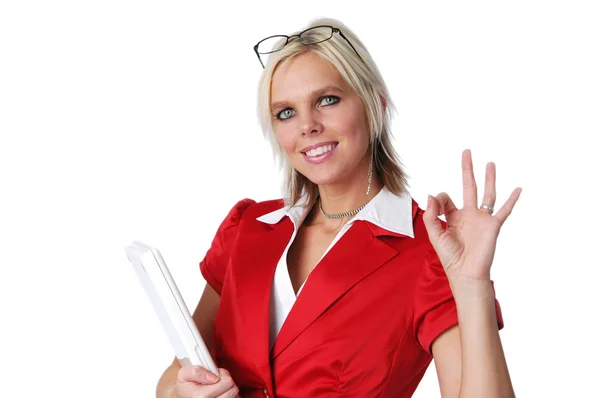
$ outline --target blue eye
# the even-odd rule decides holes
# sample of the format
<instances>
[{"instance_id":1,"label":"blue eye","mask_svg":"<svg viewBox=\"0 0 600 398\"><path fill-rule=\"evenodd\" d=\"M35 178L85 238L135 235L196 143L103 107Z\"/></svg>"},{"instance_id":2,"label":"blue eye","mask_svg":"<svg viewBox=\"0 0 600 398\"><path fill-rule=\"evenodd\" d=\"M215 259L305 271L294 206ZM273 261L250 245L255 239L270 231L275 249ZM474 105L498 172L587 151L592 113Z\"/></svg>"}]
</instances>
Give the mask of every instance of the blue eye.
<instances>
[{"instance_id":1,"label":"blue eye","mask_svg":"<svg viewBox=\"0 0 600 398\"><path fill-rule=\"evenodd\" d=\"M290 108L286 108L277 114L277 119L282 120L286 120L293 116L294 111Z\"/></svg>"},{"instance_id":2,"label":"blue eye","mask_svg":"<svg viewBox=\"0 0 600 398\"><path fill-rule=\"evenodd\" d=\"M320 98L318 105L321 106L330 106L335 104L339 102L340 98L336 96L332 95L328 95ZM291 108L286 108L276 114L275 117L279 120L287 120L291 118L291 117L295 115L296 111Z\"/></svg>"},{"instance_id":3,"label":"blue eye","mask_svg":"<svg viewBox=\"0 0 600 398\"><path fill-rule=\"evenodd\" d=\"M327 106L329 106L339 102L340 98L336 96L330 95L322 98L320 102L320 105Z\"/></svg>"}]
</instances>

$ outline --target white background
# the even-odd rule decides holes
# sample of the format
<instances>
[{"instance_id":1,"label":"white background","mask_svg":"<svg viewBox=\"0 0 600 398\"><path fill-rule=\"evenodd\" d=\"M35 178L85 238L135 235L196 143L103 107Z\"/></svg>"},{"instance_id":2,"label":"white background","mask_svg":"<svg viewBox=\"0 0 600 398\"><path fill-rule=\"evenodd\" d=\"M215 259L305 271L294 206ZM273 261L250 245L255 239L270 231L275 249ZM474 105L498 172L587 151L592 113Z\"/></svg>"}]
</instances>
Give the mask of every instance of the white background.
<instances>
[{"instance_id":1,"label":"white background","mask_svg":"<svg viewBox=\"0 0 600 398\"><path fill-rule=\"evenodd\" d=\"M515 186L524 188L521 198L501 233L492 274L507 326L501 333L516 393L522 397L598 397L599 343L593 323L598 313L598 145L600 130L600 14L596 2L570 1L453 1L401 2L393 6L381 1L351 2L291 1L210 3L117 0L113 1L4 1L0 8L0 248L2 255L0 286L0 396L151 397L162 370L171 362L172 350L125 256L124 247L135 239L159 247L190 308L194 308L205 284L197 268L219 224L234 203L247 196L259 201L279 197L279 175L256 119L256 86L262 69L251 47L265 36L294 32L319 15L341 19L361 37L378 63L399 111L393 126L397 147L410 178L412 196L423 206L428 195L448 191L458 205L462 203L460 160L462 148L472 148L477 178L482 187L486 161L497 163L499 208ZM433 366L419 387L416 397L440 396Z\"/></svg>"}]
</instances>

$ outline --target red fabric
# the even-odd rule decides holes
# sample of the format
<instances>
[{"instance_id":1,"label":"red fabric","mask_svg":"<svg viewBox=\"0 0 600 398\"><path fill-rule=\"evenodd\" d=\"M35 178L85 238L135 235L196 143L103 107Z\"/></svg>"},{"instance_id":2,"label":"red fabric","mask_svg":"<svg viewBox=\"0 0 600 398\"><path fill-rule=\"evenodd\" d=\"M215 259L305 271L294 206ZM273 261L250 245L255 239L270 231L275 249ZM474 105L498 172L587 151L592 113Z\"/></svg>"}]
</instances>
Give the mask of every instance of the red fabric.
<instances>
[{"instance_id":1,"label":"red fabric","mask_svg":"<svg viewBox=\"0 0 600 398\"><path fill-rule=\"evenodd\" d=\"M230 252L237 237L238 226L240 221L241 215L248 206L256 202L250 199L243 199L237 203L230 211L219 227L208 251L204 258L200 264L201 271L208 284L220 295L227 265L230 257Z\"/></svg>"},{"instance_id":2,"label":"red fabric","mask_svg":"<svg viewBox=\"0 0 600 398\"><path fill-rule=\"evenodd\" d=\"M458 324L457 311L449 283L442 265L435 251L431 248L425 259L422 274L417 283L416 293L414 298L415 302L415 328L414 332L421 347L426 350L431 354L431 345L436 337L448 329ZM495 306L499 330L503 328L504 324L499 304L496 299Z\"/></svg>"},{"instance_id":3,"label":"red fabric","mask_svg":"<svg viewBox=\"0 0 600 398\"><path fill-rule=\"evenodd\" d=\"M365 221L357 221L336 244L312 272L276 339L273 349L269 353L269 312L271 288L276 266L293 232L292 222L286 217L275 225L265 224L255 218L282 207L283 201L256 202L246 199L237 203L222 223L208 252L200 267L205 280L221 295L220 307L215 320L213 335L217 365L230 371L243 397L265 397L265 392L271 397L411 397L431 361L431 343L443 331L458 323L455 305L445 273L429 241L422 219L422 211L413 200L414 239L379 228ZM496 302L498 323L501 328L503 323L499 307Z\"/></svg>"}]
</instances>

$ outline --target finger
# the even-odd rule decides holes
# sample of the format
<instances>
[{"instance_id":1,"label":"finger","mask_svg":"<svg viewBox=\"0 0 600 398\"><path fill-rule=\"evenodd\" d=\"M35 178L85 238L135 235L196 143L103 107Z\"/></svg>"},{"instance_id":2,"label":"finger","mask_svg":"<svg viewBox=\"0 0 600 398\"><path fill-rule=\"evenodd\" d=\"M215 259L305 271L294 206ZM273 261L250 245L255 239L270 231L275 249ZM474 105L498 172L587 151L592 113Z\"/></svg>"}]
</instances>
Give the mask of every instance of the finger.
<instances>
[{"instance_id":1,"label":"finger","mask_svg":"<svg viewBox=\"0 0 600 398\"><path fill-rule=\"evenodd\" d=\"M438 216L442 214L446 216L450 215L453 212L457 210L457 208L450 197L445 191L435 196L439 206L438 211Z\"/></svg>"},{"instance_id":2,"label":"finger","mask_svg":"<svg viewBox=\"0 0 600 398\"><path fill-rule=\"evenodd\" d=\"M196 383L189 382L180 386L180 390L178 390L178 394L183 396L206 397L234 397L238 395L239 391L230 374L225 369L219 369L220 380L216 383L208 385L199 385Z\"/></svg>"},{"instance_id":3,"label":"finger","mask_svg":"<svg viewBox=\"0 0 600 398\"><path fill-rule=\"evenodd\" d=\"M484 191L484 195L481 203L490 206L493 208L496 201L496 170L494 162L489 162L486 167L485 186Z\"/></svg>"},{"instance_id":4,"label":"finger","mask_svg":"<svg viewBox=\"0 0 600 398\"><path fill-rule=\"evenodd\" d=\"M219 381L219 377L206 369L200 366L184 366L179 370L177 378L181 382L193 382L203 384L213 384Z\"/></svg>"},{"instance_id":5,"label":"finger","mask_svg":"<svg viewBox=\"0 0 600 398\"><path fill-rule=\"evenodd\" d=\"M465 207L469 206L473 207L477 207L477 188L473 170L471 151L467 149L463 151L462 158L463 199Z\"/></svg>"},{"instance_id":6,"label":"finger","mask_svg":"<svg viewBox=\"0 0 600 398\"><path fill-rule=\"evenodd\" d=\"M239 390L237 386L234 386L233 388L218 396L218 398L239 398Z\"/></svg>"},{"instance_id":7,"label":"finger","mask_svg":"<svg viewBox=\"0 0 600 398\"><path fill-rule=\"evenodd\" d=\"M522 191L521 187L515 189L505 203L497 212L495 216L500 222L501 226L503 224L511 213L516 203L519 198Z\"/></svg>"},{"instance_id":8,"label":"finger","mask_svg":"<svg viewBox=\"0 0 600 398\"><path fill-rule=\"evenodd\" d=\"M233 398L237 396L239 392L239 390L229 372L225 369L219 368L220 379L218 383L206 387L208 393L210 391L210 396L228 398Z\"/></svg>"},{"instance_id":9,"label":"finger","mask_svg":"<svg viewBox=\"0 0 600 398\"><path fill-rule=\"evenodd\" d=\"M439 209L440 207L436 199L429 194L427 207L423 215L423 220L431 242L435 249L438 240L443 231L441 224L441 220L438 219Z\"/></svg>"}]
</instances>

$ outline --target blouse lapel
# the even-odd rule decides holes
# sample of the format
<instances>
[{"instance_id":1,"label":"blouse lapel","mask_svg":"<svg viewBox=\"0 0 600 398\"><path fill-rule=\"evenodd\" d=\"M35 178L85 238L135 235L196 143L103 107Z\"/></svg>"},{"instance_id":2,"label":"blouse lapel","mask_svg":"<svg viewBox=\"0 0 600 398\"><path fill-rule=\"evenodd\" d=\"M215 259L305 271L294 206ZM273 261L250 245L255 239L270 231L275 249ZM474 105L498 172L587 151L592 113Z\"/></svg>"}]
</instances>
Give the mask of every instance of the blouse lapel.
<instances>
[{"instance_id":1,"label":"blouse lapel","mask_svg":"<svg viewBox=\"0 0 600 398\"><path fill-rule=\"evenodd\" d=\"M243 357L256 364L259 375L267 384L270 390L273 390L271 371L269 357L269 324L271 291L274 274L278 262L290 239L294 229L293 224L288 217L274 225L259 223L259 230L247 231L244 239L240 239L240 246L235 254L236 258L232 262L236 266L231 271L234 275L230 279L237 309L234 316L239 318L242 329L237 332L237 336L247 342L242 346L248 348Z\"/></svg>"},{"instance_id":2,"label":"blouse lapel","mask_svg":"<svg viewBox=\"0 0 600 398\"><path fill-rule=\"evenodd\" d=\"M397 254L396 250L378 239L366 222L357 221L340 239L323 258L321 262L311 273L306 281L302 291L285 321L275 341L271 354L271 361L278 356L308 327L341 296L361 280L376 270Z\"/></svg>"}]
</instances>

